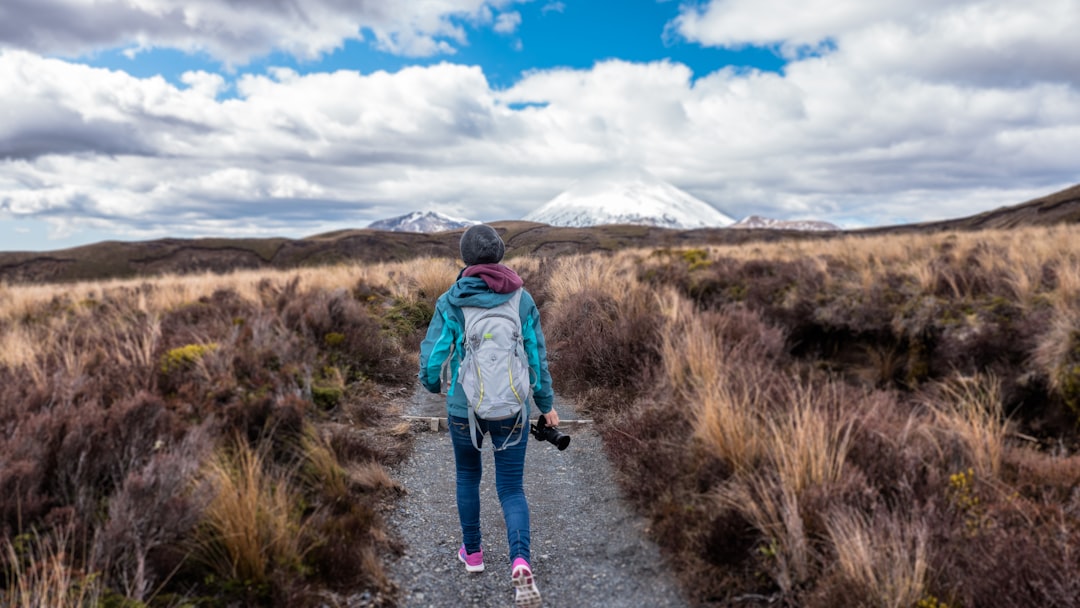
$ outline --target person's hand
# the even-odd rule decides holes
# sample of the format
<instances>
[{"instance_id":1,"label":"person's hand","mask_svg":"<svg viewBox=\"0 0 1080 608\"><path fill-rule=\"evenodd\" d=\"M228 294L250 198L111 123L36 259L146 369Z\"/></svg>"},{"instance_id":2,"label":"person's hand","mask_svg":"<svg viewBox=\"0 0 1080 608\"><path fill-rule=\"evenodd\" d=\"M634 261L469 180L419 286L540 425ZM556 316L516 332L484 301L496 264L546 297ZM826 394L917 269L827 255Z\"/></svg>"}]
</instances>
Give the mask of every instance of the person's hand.
<instances>
[{"instance_id":1,"label":"person's hand","mask_svg":"<svg viewBox=\"0 0 1080 608\"><path fill-rule=\"evenodd\" d=\"M549 412L543 414L547 426L558 426L559 422L559 417L556 411L553 407Z\"/></svg>"}]
</instances>

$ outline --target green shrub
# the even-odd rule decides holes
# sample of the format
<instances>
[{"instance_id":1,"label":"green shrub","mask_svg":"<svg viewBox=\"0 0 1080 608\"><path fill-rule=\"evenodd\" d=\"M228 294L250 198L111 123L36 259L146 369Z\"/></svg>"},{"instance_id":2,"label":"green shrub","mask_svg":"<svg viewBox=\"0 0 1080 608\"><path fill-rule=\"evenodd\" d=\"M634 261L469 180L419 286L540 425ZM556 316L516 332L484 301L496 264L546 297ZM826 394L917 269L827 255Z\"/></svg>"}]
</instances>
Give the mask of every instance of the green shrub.
<instances>
[{"instance_id":1,"label":"green shrub","mask_svg":"<svg viewBox=\"0 0 1080 608\"><path fill-rule=\"evenodd\" d=\"M215 351L219 348L217 343L209 343L207 344L190 344L169 350L162 356L160 368L162 373L168 374L172 371L182 369L186 369L203 358L207 354Z\"/></svg>"}]
</instances>

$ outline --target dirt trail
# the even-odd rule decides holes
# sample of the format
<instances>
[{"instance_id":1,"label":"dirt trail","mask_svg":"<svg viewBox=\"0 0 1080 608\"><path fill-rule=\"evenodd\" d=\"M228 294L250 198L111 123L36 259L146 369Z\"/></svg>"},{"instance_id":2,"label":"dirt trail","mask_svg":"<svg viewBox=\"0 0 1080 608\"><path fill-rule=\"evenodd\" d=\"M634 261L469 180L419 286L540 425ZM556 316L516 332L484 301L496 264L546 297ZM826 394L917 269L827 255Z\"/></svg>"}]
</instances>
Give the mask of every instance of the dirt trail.
<instances>
[{"instance_id":1,"label":"dirt trail","mask_svg":"<svg viewBox=\"0 0 1080 608\"><path fill-rule=\"evenodd\" d=\"M571 446L564 452L530 437L526 459L525 491L530 505L533 567L546 607L640 607L671 608L688 606L655 545L644 536L645 521L631 513L620 497L600 441L590 425L565 425L564 431L572 436ZM494 486L494 464L490 452L485 452L481 518L487 570L479 574L467 574L455 555L461 541L454 496L455 472L449 435L443 427L439 432L420 431L412 456L391 472L408 490L390 516L391 525L408 543L404 557L389 564L390 577L401 587L403 608L512 606L505 528ZM444 397L418 389L408 407L407 415L445 417ZM572 403L556 398L556 407L562 419L579 419Z\"/></svg>"}]
</instances>

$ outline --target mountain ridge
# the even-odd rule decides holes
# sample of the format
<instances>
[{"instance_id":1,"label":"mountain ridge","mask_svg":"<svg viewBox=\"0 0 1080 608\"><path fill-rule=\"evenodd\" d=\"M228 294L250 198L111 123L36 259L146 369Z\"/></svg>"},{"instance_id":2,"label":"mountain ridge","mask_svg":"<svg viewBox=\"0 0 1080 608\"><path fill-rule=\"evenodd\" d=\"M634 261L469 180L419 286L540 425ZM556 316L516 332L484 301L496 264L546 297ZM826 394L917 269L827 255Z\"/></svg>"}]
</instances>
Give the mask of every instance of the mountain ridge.
<instances>
[{"instance_id":1,"label":"mountain ridge","mask_svg":"<svg viewBox=\"0 0 1080 608\"><path fill-rule=\"evenodd\" d=\"M728 227L734 229L765 229L811 231L841 231L840 227L828 222L817 220L782 220L754 215L749 215Z\"/></svg>"},{"instance_id":2,"label":"mountain ridge","mask_svg":"<svg viewBox=\"0 0 1080 608\"><path fill-rule=\"evenodd\" d=\"M398 232L417 232L424 233L439 232L469 227L481 223L473 220L452 217L442 213L428 210L430 211L415 211L401 216L375 221L368 225L368 229Z\"/></svg>"},{"instance_id":3,"label":"mountain ridge","mask_svg":"<svg viewBox=\"0 0 1080 608\"><path fill-rule=\"evenodd\" d=\"M0 252L0 283L28 283L128 278L169 273L224 272L241 269L274 268L284 269L348 262L364 263L398 261L424 256L457 258L461 229L431 234L360 229L344 229L297 239L279 237L262 239L242 238L165 239L133 242L109 241L67 249L37 252ZM676 247L733 244L790 239L828 239L848 235L1004 229L1028 226L1080 223L1080 184L1046 196L963 218L944 221L825 232L815 232L754 228L739 229L715 228L680 230L646 226L612 225L583 228L560 227L525 221L488 222L498 230L507 244L507 259L522 255L553 256L640 247Z\"/></svg>"}]
</instances>

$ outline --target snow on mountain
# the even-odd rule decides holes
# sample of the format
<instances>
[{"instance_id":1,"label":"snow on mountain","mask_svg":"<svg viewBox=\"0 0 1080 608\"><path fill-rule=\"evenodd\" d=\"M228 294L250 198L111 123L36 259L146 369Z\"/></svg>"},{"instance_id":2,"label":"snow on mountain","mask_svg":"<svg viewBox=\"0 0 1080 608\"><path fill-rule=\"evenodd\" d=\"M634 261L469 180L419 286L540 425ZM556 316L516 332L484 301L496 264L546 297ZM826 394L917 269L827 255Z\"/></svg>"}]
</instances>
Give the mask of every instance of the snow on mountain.
<instances>
[{"instance_id":1,"label":"snow on mountain","mask_svg":"<svg viewBox=\"0 0 1080 608\"><path fill-rule=\"evenodd\" d=\"M431 211L423 212L417 211L402 216L380 220L371 223L368 228L378 230L404 232L433 233L458 229L468 227L480 223L476 221L451 217L437 212Z\"/></svg>"},{"instance_id":2,"label":"snow on mountain","mask_svg":"<svg viewBox=\"0 0 1080 608\"><path fill-rule=\"evenodd\" d=\"M727 226L735 221L703 201L670 184L643 173L615 172L577 181L567 190L537 209L525 216L524 220L549 224L555 226L583 227L606 224L630 224L682 229Z\"/></svg>"},{"instance_id":3,"label":"snow on mountain","mask_svg":"<svg viewBox=\"0 0 1080 608\"><path fill-rule=\"evenodd\" d=\"M767 229L809 231L839 231L841 228L829 222L813 220L781 220L751 215L731 225L730 228L749 229Z\"/></svg>"}]
</instances>

